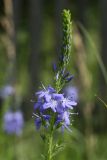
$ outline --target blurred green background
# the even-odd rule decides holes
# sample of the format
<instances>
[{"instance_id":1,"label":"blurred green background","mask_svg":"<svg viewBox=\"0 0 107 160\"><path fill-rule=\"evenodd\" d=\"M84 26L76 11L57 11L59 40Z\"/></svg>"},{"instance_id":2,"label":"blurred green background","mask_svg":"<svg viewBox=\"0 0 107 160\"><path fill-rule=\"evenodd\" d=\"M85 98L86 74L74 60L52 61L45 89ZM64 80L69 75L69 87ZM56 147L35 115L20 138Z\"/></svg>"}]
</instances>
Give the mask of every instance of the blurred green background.
<instances>
[{"instance_id":1,"label":"blurred green background","mask_svg":"<svg viewBox=\"0 0 107 160\"><path fill-rule=\"evenodd\" d=\"M2 91L4 87L8 85L13 87L15 91L14 95L6 96L6 97L0 94L0 160L37 160L41 159L41 154L43 151L44 146L40 136L40 131L36 131L34 123L34 119L32 119L33 105L31 101L34 97L35 92L39 89L41 82L46 86L53 83L53 77L52 64L57 61L60 53L61 41L62 34L61 29L61 13L64 8L70 9L72 15L73 25L73 41L71 57L69 69L75 77L70 85L77 86L79 93L79 98L76 110L79 114L78 116L74 116L73 127L73 132L69 133L66 131L61 135L66 145L64 151L59 153L57 157L58 160L107 160L107 110L95 95L97 95L106 102L107 96L107 71L106 73L107 65L107 18L106 14L107 8L107 0L30 0L0 0L0 91ZM22 135L18 136L12 135L7 135L3 130L3 115L11 107L22 110L25 122ZM61 133L56 133L59 138Z\"/></svg>"}]
</instances>

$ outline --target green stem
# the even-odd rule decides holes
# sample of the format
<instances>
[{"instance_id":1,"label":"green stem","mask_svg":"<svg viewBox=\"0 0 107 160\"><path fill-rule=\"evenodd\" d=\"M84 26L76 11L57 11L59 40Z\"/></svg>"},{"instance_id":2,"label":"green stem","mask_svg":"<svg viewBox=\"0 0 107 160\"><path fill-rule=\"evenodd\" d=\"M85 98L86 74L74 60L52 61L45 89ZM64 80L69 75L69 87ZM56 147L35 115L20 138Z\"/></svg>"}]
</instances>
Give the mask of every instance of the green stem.
<instances>
[{"instance_id":1,"label":"green stem","mask_svg":"<svg viewBox=\"0 0 107 160\"><path fill-rule=\"evenodd\" d=\"M48 143L48 151L47 160L53 160L53 155L52 157L53 151L53 131L51 131L49 136Z\"/></svg>"}]
</instances>

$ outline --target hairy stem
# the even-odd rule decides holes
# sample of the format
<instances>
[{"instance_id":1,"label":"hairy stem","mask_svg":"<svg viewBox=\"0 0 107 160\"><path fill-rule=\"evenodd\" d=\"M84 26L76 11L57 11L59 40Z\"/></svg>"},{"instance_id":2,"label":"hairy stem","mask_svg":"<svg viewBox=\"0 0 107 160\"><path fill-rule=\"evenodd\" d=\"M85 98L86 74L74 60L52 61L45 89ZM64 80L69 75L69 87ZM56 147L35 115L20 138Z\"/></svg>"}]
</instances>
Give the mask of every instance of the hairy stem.
<instances>
[{"instance_id":1,"label":"hairy stem","mask_svg":"<svg viewBox=\"0 0 107 160\"><path fill-rule=\"evenodd\" d=\"M53 155L52 157L53 151L53 131L51 131L49 136L48 143L48 153L47 158L48 156L47 160L53 160Z\"/></svg>"}]
</instances>

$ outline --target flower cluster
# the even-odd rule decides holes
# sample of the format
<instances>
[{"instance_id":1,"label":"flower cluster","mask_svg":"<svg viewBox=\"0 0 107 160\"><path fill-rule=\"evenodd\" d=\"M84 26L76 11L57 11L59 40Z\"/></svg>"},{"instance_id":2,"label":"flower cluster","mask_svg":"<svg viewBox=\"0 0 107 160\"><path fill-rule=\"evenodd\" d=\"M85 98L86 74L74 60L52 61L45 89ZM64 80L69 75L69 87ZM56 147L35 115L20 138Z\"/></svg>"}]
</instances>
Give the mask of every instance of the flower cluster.
<instances>
[{"instance_id":1,"label":"flower cluster","mask_svg":"<svg viewBox=\"0 0 107 160\"><path fill-rule=\"evenodd\" d=\"M23 116L21 111L15 111L17 112L9 111L5 113L4 118L4 122L3 127L4 131L8 134L13 134L20 135L22 133L22 129L24 124L24 121Z\"/></svg>"},{"instance_id":2,"label":"flower cluster","mask_svg":"<svg viewBox=\"0 0 107 160\"><path fill-rule=\"evenodd\" d=\"M73 106L76 106L77 104L76 102L64 96L66 95L58 93L57 93L53 87L49 86L46 89L44 86L44 89L37 92L36 93L37 97L37 101L34 105L34 107L35 113L33 114L35 118L35 124L37 129L39 129L42 124L46 128L52 125L53 126L57 128L61 127L64 128L68 128L68 127L70 124L70 115L73 114L69 111L73 109Z\"/></svg>"}]
</instances>

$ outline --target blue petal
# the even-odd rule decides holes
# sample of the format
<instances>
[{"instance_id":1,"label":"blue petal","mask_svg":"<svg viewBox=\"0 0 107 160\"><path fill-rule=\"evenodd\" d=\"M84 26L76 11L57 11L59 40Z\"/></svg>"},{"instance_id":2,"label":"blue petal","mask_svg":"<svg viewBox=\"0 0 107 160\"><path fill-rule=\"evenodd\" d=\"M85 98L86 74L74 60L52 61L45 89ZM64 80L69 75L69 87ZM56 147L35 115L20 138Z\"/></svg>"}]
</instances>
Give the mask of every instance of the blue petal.
<instances>
[{"instance_id":1,"label":"blue petal","mask_svg":"<svg viewBox=\"0 0 107 160\"><path fill-rule=\"evenodd\" d=\"M59 113L63 113L64 111L64 107L63 109L62 105L59 104L56 109L57 112Z\"/></svg>"},{"instance_id":2,"label":"blue petal","mask_svg":"<svg viewBox=\"0 0 107 160\"><path fill-rule=\"evenodd\" d=\"M44 97L47 103L48 102L51 100L51 95L47 94L45 95L44 96Z\"/></svg>"},{"instance_id":3,"label":"blue petal","mask_svg":"<svg viewBox=\"0 0 107 160\"><path fill-rule=\"evenodd\" d=\"M35 111L38 107L39 109L40 104L39 103L35 103L34 105L34 109Z\"/></svg>"},{"instance_id":4,"label":"blue petal","mask_svg":"<svg viewBox=\"0 0 107 160\"><path fill-rule=\"evenodd\" d=\"M62 100L64 98L63 94L58 94L56 93L51 96L56 100Z\"/></svg>"},{"instance_id":5,"label":"blue petal","mask_svg":"<svg viewBox=\"0 0 107 160\"><path fill-rule=\"evenodd\" d=\"M43 105L43 109L47 109L52 107L49 106L52 104L48 103L44 103Z\"/></svg>"},{"instance_id":6,"label":"blue petal","mask_svg":"<svg viewBox=\"0 0 107 160\"><path fill-rule=\"evenodd\" d=\"M55 93L56 92L55 89L50 86L48 86L47 90L51 93Z\"/></svg>"}]
</instances>

